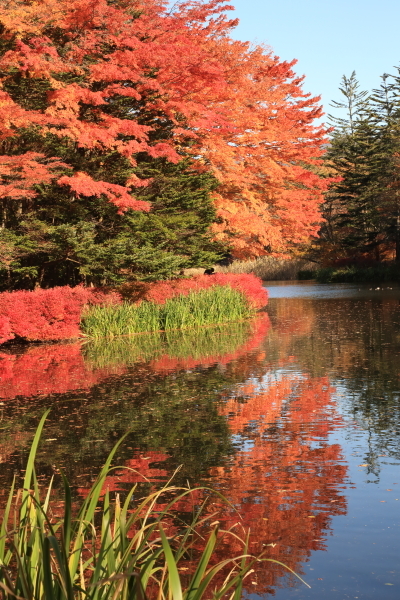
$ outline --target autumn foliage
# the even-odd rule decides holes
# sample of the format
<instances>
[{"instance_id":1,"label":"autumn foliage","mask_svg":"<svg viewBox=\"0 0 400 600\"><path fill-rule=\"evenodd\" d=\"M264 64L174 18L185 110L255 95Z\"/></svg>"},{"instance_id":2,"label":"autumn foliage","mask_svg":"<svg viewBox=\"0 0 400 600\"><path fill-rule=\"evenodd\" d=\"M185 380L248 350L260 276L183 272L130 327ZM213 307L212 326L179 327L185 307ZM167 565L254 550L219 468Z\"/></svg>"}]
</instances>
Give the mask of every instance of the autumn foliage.
<instances>
[{"instance_id":1,"label":"autumn foliage","mask_svg":"<svg viewBox=\"0 0 400 600\"><path fill-rule=\"evenodd\" d=\"M29 1L12 0L1 8L0 88L0 197L3 226L17 232L17 238L6 239L3 261L6 268L30 250L18 245L27 228L46 239L51 261L42 260L42 266L68 259L78 271L83 244L74 246L72 234L68 237L69 249L60 243L60 231L51 229L63 225L63 213L80 235L92 236L96 244L104 244L106 236L121 230L121 220L103 205L106 200L120 215L151 210L151 204L140 195L152 182L139 168L146 161L165 161L174 164L189 156L199 172L211 170L220 184L213 197L219 220L213 224L213 235L241 258L269 253L282 254L316 234L320 221L319 205L327 182L317 173L325 131L313 123L322 113L317 99L302 90L303 79L292 70L296 61L283 62L267 48L235 40L230 35L238 21L227 18L230 7L225 0L197 0L176 3L171 10L163 0L35 0ZM92 234L77 225L82 217L90 223ZM54 255L54 243L63 249ZM26 265L20 275L30 275Z\"/></svg>"},{"instance_id":2,"label":"autumn foliage","mask_svg":"<svg viewBox=\"0 0 400 600\"><path fill-rule=\"evenodd\" d=\"M5 292L0 294L0 344L18 338L28 341L46 341L65 340L82 336L80 325L83 307L87 305L100 305L121 303L121 296L116 292L106 292L99 289L78 286L74 288L66 286L45 290ZM243 294L252 308L260 308L266 305L268 298L267 290L262 286L262 281L250 274L216 274L212 276L200 276L190 279L161 282L142 287L142 294L139 301L148 301L163 305L167 299L216 286L229 286Z\"/></svg>"},{"instance_id":3,"label":"autumn foliage","mask_svg":"<svg viewBox=\"0 0 400 600\"><path fill-rule=\"evenodd\" d=\"M0 343L20 338L27 341L43 341L60 340L80 337L81 332L79 327L83 305L92 304L104 304L120 302L120 296L116 293L106 293L102 291L79 286L74 288L67 287L55 288L46 290L38 289L32 292L27 291L5 292L0 295Z\"/></svg>"},{"instance_id":4,"label":"autumn foliage","mask_svg":"<svg viewBox=\"0 0 400 600\"><path fill-rule=\"evenodd\" d=\"M251 308L259 309L266 306L268 299L268 293L261 280L252 274L230 274L216 273L210 276L208 275L202 275L187 279L157 282L149 285L142 296L144 300L155 302L157 304L163 304L169 299L181 295L187 295L192 292L210 288L214 286L228 286L242 293L248 301Z\"/></svg>"}]
</instances>

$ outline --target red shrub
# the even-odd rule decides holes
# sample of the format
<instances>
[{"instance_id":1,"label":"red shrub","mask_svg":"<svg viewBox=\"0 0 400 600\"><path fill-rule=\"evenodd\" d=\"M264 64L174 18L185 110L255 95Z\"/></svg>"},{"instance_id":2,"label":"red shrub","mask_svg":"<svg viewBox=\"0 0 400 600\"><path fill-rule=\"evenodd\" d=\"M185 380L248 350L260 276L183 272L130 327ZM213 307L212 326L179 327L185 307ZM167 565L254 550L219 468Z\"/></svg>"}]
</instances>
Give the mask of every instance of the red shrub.
<instances>
[{"instance_id":1,"label":"red shrub","mask_svg":"<svg viewBox=\"0 0 400 600\"><path fill-rule=\"evenodd\" d=\"M151 285L144 295L144 299L160 304L164 304L167 299L180 295L187 295L192 291L197 291L215 286L229 286L238 291L242 292L246 297L253 308L262 308L267 304L268 298L268 292L262 285L262 280L251 274L230 274L216 273L212 275L201 275L188 279L165 281L157 282Z\"/></svg>"},{"instance_id":2,"label":"red shrub","mask_svg":"<svg viewBox=\"0 0 400 600\"><path fill-rule=\"evenodd\" d=\"M14 336L12 332L9 320L6 316L0 314L0 344L1 344L12 339L13 339Z\"/></svg>"},{"instance_id":3,"label":"red shrub","mask_svg":"<svg viewBox=\"0 0 400 600\"><path fill-rule=\"evenodd\" d=\"M26 291L6 292L0 294L0 343L17 337L30 341L40 341L69 339L79 337L81 333L79 326L82 309L86 304L115 303L120 301L119 295L115 293L106 293L99 290L79 286L74 288L66 286L49 289L40 289L33 291Z\"/></svg>"},{"instance_id":4,"label":"red shrub","mask_svg":"<svg viewBox=\"0 0 400 600\"><path fill-rule=\"evenodd\" d=\"M88 304L104 304L121 302L121 296L115 292L106 292L96 289L79 286L72 288L67 286L48 289L40 289L33 291L23 291L0 293L0 344L18 337L27 341L38 341L65 340L79 337L81 333L79 326L83 307ZM211 276L203 275L188 279L157 282L141 288L143 293L142 298L163 305L167 299L216 286L229 286L245 295L251 307L260 308L266 305L268 297L267 289L263 288L261 280L250 274L227 274L217 273Z\"/></svg>"}]
</instances>

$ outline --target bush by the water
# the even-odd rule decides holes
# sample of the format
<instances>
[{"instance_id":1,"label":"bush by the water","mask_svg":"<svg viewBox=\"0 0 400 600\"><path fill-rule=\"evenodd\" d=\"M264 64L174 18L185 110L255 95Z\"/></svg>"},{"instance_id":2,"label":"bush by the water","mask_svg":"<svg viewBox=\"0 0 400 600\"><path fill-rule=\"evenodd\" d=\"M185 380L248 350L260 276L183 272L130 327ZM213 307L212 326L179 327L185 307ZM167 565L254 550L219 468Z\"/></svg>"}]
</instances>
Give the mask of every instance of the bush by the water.
<instances>
[{"instance_id":1,"label":"bush by the water","mask_svg":"<svg viewBox=\"0 0 400 600\"><path fill-rule=\"evenodd\" d=\"M146 332L163 331L192 328L246 319L254 315L254 310L249 304L244 294L228 286L215 285L207 289L193 291L168 298L165 302L143 301L137 304L130 304L125 301L122 305L89 307L83 315L81 327L84 333L93 338L129 335Z\"/></svg>"},{"instance_id":2,"label":"bush by the water","mask_svg":"<svg viewBox=\"0 0 400 600\"><path fill-rule=\"evenodd\" d=\"M248 536L241 537L239 531L220 531L214 507L207 517L215 523L206 527L202 513L206 505L198 497L200 489L177 488L169 484L159 490L151 489L145 497L137 498L135 486L127 493L123 503L118 495L113 499L106 487L107 476L112 472L111 462L122 440L114 448L85 499L78 502L73 502L72 491L66 477L62 474L63 496L61 501L52 501L53 477L47 489L40 488L35 474L34 461L47 412L42 418L33 441L26 468L22 492L16 494L15 481L12 485L1 521L0 534L0 584L4 600L109 600L143 600L147 598L157 598L175 600L199 600L206 598L241 597L243 581L247 574L267 561L279 562L262 556L254 557L248 552ZM216 546L224 539L225 544L231 537L236 549L240 543L240 556L217 561ZM191 495L192 511L197 497L194 520L189 525L177 517L179 509Z\"/></svg>"},{"instance_id":3,"label":"bush by the water","mask_svg":"<svg viewBox=\"0 0 400 600\"><path fill-rule=\"evenodd\" d=\"M80 325L83 312L85 312L85 330L87 334L90 320L94 314L101 315L105 327L111 315L109 336L118 335L117 331L122 331L121 320L128 318L129 323L123 331L132 333L186 327L191 321L193 325L219 323L247 318L253 310L266 306L268 295L260 280L250 274L234 275L216 274L212 276L201 276L190 279L163 281L150 284L141 284L140 293L134 298L140 307L140 312L135 312L137 307L123 302L118 292L80 286L72 288L68 286L30 291L17 291L0 293L0 344L13 340L36 341L52 341L72 339L82 336ZM173 299L175 300L176 315L170 310L159 308ZM219 287L225 290L204 295L196 293ZM86 308L95 306L106 308L104 313L100 310L92 312ZM200 317L201 311L209 311L208 317ZM135 325L132 325L132 315L135 315ZM190 299L183 299L190 294ZM193 311L191 316L187 310ZM125 289L125 296L129 297Z\"/></svg>"},{"instance_id":4,"label":"bush by the water","mask_svg":"<svg viewBox=\"0 0 400 600\"><path fill-rule=\"evenodd\" d=\"M314 275L315 279L321 283L357 283L368 282L375 283L400 281L400 263L381 263L369 266L355 265L357 264L335 267L327 267L317 270Z\"/></svg>"},{"instance_id":5,"label":"bush by the water","mask_svg":"<svg viewBox=\"0 0 400 600\"><path fill-rule=\"evenodd\" d=\"M163 281L147 284L139 283L133 286L130 291L129 286L120 289L126 299L132 300L145 300L152 301L158 304L164 304L168 299L189 294L189 293L211 288L215 286L228 286L242 293L246 298L250 306L255 309L262 308L267 304L268 298L268 292L263 286L260 278L251 273L215 273L212 275L205 275L201 274L188 278Z\"/></svg>"},{"instance_id":6,"label":"bush by the water","mask_svg":"<svg viewBox=\"0 0 400 600\"><path fill-rule=\"evenodd\" d=\"M79 337L81 332L79 327L82 309L84 305L113 304L121 301L118 293L107 293L98 289L79 286L72 288L68 286L49 289L38 289L34 291L17 291L0 293L0 344L17 338L27 341L52 341Z\"/></svg>"}]
</instances>

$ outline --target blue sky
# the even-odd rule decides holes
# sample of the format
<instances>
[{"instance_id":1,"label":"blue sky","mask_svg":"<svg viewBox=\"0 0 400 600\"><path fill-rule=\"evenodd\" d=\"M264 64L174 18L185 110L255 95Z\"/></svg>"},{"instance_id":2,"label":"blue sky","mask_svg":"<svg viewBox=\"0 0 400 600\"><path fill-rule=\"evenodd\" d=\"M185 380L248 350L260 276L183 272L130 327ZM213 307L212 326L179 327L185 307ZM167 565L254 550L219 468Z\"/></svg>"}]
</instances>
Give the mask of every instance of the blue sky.
<instances>
[{"instance_id":1,"label":"blue sky","mask_svg":"<svg viewBox=\"0 0 400 600\"><path fill-rule=\"evenodd\" d=\"M322 102L327 113L334 110L328 106L332 99L340 100L339 84L343 74L349 75L355 70L362 89L370 90L380 85L380 74L394 72L393 65L400 65L400 2L396 0L337 0L333 1L321 0L229 0L236 9L232 14L240 19L240 24L232 36L238 39L267 44L283 60L299 59L295 69L296 73L307 75L303 88L314 95L322 95Z\"/></svg>"}]
</instances>

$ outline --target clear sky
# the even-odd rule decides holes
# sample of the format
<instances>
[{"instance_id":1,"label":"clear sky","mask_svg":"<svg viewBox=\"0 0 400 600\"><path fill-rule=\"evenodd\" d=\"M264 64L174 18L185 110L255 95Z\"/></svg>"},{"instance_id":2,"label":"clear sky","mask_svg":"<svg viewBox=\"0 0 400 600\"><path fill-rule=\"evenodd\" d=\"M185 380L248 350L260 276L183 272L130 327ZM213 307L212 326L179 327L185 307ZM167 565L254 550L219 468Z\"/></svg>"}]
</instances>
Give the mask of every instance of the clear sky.
<instances>
[{"instance_id":1,"label":"clear sky","mask_svg":"<svg viewBox=\"0 0 400 600\"><path fill-rule=\"evenodd\" d=\"M240 19L240 24L233 34L236 38L269 45L275 54L283 60L299 59L294 71L300 75L306 75L304 90L315 95L322 95L322 102L327 113L334 110L328 106L332 99L339 100L341 95L338 89L342 75L349 75L355 69L362 89L372 90L380 85L380 74L396 72L393 67L400 64L400 0L230 0L229 4L235 6L236 10L230 16L234 15Z\"/></svg>"}]
</instances>

